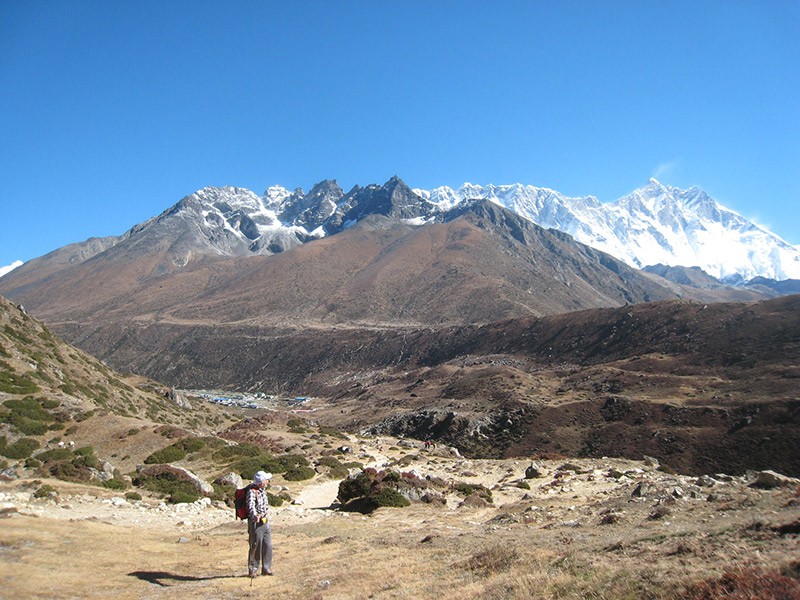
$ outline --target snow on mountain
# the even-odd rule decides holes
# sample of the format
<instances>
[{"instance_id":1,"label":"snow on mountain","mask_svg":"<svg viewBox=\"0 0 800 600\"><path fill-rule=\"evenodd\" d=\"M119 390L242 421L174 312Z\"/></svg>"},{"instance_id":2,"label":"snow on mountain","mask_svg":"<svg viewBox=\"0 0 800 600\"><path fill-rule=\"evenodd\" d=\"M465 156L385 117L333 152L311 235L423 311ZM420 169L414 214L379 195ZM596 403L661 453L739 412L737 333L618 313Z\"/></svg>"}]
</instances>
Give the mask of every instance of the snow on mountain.
<instances>
[{"instance_id":1,"label":"snow on mountain","mask_svg":"<svg viewBox=\"0 0 800 600\"><path fill-rule=\"evenodd\" d=\"M573 236L576 240L604 251L637 268L655 264L697 266L720 279L742 281L758 276L779 280L800 278L800 253L796 247L718 203L699 188L693 187L686 190L666 185L652 178L647 185L612 203L602 204L595 197L571 198L553 190L518 184L481 186L465 183L456 190L448 187L440 187L430 191L414 190L430 203L442 208L450 207L466 199L484 198L506 207L543 227L561 230Z\"/></svg>"},{"instance_id":2,"label":"snow on mountain","mask_svg":"<svg viewBox=\"0 0 800 600\"><path fill-rule=\"evenodd\" d=\"M396 176L383 185L354 186L346 195L335 180L324 180L307 192L299 188L292 191L275 184L260 195L240 187L208 187L191 194L160 215L138 225L119 238L107 239L106 248L123 242L144 248L156 245L167 250L169 263L179 268L201 255L242 256L279 253L318 238L337 233L370 215L378 214L414 225L450 218L453 208L468 200L487 199L545 228L552 228L569 234L579 242L597 248L636 268L654 265L699 267L713 276L732 283L744 283L757 276L777 280L800 279L800 249L723 206L697 187L682 190L651 179L647 185L612 203L602 203L594 196L568 197L555 190L527 185L476 185L468 182L456 189L444 186L429 190L413 190ZM15 267L16 263L0 270L0 275Z\"/></svg>"},{"instance_id":3,"label":"snow on mountain","mask_svg":"<svg viewBox=\"0 0 800 600\"><path fill-rule=\"evenodd\" d=\"M10 272L23 264L23 261L17 260L12 263L11 265L0 267L0 277Z\"/></svg>"},{"instance_id":4,"label":"snow on mountain","mask_svg":"<svg viewBox=\"0 0 800 600\"><path fill-rule=\"evenodd\" d=\"M410 189L396 176L383 185L357 186L345 194L334 179L317 183L307 194L301 187L292 191L278 185L270 187L260 196L249 190L234 187L206 188L187 197L176 206L196 212L195 220L218 252L225 254L264 254L280 252L310 240L332 234L372 213L402 218L411 224L423 223L442 215L465 200L488 199L543 227L556 229L569 234L578 241L601 250L637 268L658 264L701 268L717 278L738 283L759 276L777 280L800 279L800 249L722 205L698 188L680 189L652 179L643 187L614 202L602 203L594 196L569 197L551 189L520 184L502 185L465 183L456 189L444 186L430 190Z\"/></svg>"}]
</instances>

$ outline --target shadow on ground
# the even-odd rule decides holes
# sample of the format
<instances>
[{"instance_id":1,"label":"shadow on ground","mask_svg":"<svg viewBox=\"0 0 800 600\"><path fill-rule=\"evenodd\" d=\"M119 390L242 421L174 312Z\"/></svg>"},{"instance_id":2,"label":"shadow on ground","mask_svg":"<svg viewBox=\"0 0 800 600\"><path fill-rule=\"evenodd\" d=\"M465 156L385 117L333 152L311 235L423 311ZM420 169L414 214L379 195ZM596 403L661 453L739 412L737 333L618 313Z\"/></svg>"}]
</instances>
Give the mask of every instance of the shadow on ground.
<instances>
[{"instance_id":1,"label":"shadow on ground","mask_svg":"<svg viewBox=\"0 0 800 600\"><path fill-rule=\"evenodd\" d=\"M146 582L164 587L170 587L172 582L197 581L204 581L217 579L221 579L243 577L247 575L220 575L198 576L176 574L163 571L135 571L128 574L130 576L135 577Z\"/></svg>"}]
</instances>

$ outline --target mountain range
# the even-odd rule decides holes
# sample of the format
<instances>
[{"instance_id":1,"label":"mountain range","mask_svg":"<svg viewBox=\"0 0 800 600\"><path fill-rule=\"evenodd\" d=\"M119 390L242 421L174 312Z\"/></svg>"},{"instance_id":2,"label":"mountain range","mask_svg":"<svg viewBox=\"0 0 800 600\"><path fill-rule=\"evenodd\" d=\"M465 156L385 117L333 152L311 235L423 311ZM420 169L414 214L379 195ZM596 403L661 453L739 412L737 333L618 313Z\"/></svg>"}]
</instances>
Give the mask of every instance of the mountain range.
<instances>
[{"instance_id":1,"label":"mountain range","mask_svg":"<svg viewBox=\"0 0 800 600\"><path fill-rule=\"evenodd\" d=\"M272 188L263 196L238 188L205 188L118 237L92 239L56 250L0 277L0 293L21 304L70 342L123 372L141 373L171 386L316 396L325 400L318 416L339 427L442 439L475 455L526 455L540 452L609 455L668 455L682 466L735 463L740 469L782 458L789 472L798 472L793 433L782 425L796 416L797 296L768 299L794 289L774 290L766 278L753 287L729 287L699 268L656 265L640 270L559 230L543 228L489 198L431 202L395 177L382 186L357 187L345 194L333 180L320 183L309 193ZM759 423L739 434L738 421L749 418Z\"/></svg>"},{"instance_id":2,"label":"mountain range","mask_svg":"<svg viewBox=\"0 0 800 600\"><path fill-rule=\"evenodd\" d=\"M594 197L571 198L553 190L521 184L480 186L467 183L456 189L444 186L431 190L411 189L396 176L383 185L356 186L346 194L334 180L324 180L307 192L299 188L291 192L282 186L271 186L260 196L249 190L235 187L205 188L186 197L160 215L134 227L122 236L88 240L56 251L55 261L79 262L128 239L148 240L152 229L173 228L169 251L172 264L160 265L165 271L185 264L200 255L243 256L279 253L315 239L339 233L371 214L382 214L415 225L446 220L452 211L478 199L487 199L542 227L565 232L583 244L599 249L637 269L658 264L699 268L726 283L743 284L756 277L767 280L800 279L800 249L718 203L700 188L679 189L651 179L645 186L612 203L601 203ZM42 270L42 261L37 259L37 270Z\"/></svg>"}]
</instances>

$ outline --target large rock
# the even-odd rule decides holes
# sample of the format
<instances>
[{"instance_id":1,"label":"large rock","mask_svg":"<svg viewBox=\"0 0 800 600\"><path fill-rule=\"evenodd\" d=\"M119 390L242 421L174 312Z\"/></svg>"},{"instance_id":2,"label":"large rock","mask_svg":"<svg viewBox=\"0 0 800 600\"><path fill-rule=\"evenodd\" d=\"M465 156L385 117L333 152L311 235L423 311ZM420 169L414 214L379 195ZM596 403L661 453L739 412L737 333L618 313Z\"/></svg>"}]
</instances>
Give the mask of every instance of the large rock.
<instances>
[{"instance_id":1,"label":"large rock","mask_svg":"<svg viewBox=\"0 0 800 600\"><path fill-rule=\"evenodd\" d=\"M224 486L233 486L237 488L241 488L244 487L244 482L242 478L236 472L231 472L215 480L214 483Z\"/></svg>"},{"instance_id":2,"label":"large rock","mask_svg":"<svg viewBox=\"0 0 800 600\"><path fill-rule=\"evenodd\" d=\"M545 473L542 468L534 463L532 463L525 469L525 478L528 479L539 478L544 477Z\"/></svg>"},{"instance_id":3,"label":"large rock","mask_svg":"<svg viewBox=\"0 0 800 600\"><path fill-rule=\"evenodd\" d=\"M137 466L137 472L146 476L156 476L167 473L173 474L180 479L192 483L204 496L209 496L214 493L214 489L212 485L204 481L187 469L169 464L159 464L155 465L141 465Z\"/></svg>"},{"instance_id":4,"label":"large rock","mask_svg":"<svg viewBox=\"0 0 800 600\"><path fill-rule=\"evenodd\" d=\"M791 486L800 485L800 479L786 476L771 470L766 470L757 473L757 478L754 484L755 486L765 488L786 487Z\"/></svg>"}]
</instances>

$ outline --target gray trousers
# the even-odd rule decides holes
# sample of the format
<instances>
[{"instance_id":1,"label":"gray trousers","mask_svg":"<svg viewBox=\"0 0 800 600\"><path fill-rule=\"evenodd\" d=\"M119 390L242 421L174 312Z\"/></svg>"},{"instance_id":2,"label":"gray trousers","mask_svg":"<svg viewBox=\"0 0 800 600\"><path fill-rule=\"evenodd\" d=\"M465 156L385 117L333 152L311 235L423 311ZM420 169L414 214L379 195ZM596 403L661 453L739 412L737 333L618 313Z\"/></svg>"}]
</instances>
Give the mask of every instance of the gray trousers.
<instances>
[{"instance_id":1,"label":"gray trousers","mask_svg":"<svg viewBox=\"0 0 800 600\"><path fill-rule=\"evenodd\" d=\"M272 557L273 551L271 537L271 530L269 522L259 525L252 519L248 519L249 548L248 561L248 572L253 573L258 571L259 567L263 570L271 569Z\"/></svg>"}]
</instances>

